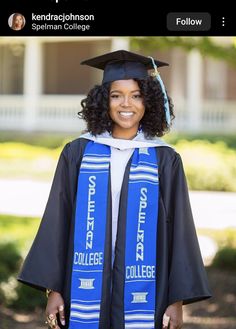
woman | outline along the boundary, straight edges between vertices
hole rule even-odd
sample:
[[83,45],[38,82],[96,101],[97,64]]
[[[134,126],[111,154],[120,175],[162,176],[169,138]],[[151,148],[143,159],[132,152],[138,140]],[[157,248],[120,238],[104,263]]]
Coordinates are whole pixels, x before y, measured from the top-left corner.
[[[198,301],[210,297],[206,276],[200,253],[192,217],[185,177],[180,156],[170,147],[158,138],[169,130],[171,121],[174,117],[173,108],[156,68],[168,64],[130,52],[120,50],[82,62],[84,64],[104,70],[103,80],[101,86],[95,86],[83,101],[80,116],[87,122],[88,132],[65,146],[61,154],[47,205],[38,233],[22,269],[19,280],[43,290],[48,289],[48,301],[46,310],[47,322],[50,328],[96,328],[103,329],[142,328],[182,328],[182,305]],[[148,69],[154,69],[154,77],[149,76]]]
[[25,24],[25,19],[23,15],[19,13],[14,13],[12,17],[12,23],[11,28],[14,30],[19,30],[23,29],[23,28]]

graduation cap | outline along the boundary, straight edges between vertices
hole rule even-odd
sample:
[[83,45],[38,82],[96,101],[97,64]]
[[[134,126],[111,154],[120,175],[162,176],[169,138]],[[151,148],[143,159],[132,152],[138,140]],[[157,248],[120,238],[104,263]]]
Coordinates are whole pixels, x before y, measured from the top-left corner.
[[118,80],[135,79],[146,79],[149,75],[148,70],[154,69],[154,74],[159,82],[161,86],[162,90],[164,94],[164,102],[166,117],[167,124],[170,124],[170,120],[169,105],[164,85],[157,70],[158,67],[167,66],[170,64],[156,60],[149,56],[148,57],[128,51],[124,50],[118,50],[113,52],[112,52],[88,59],[81,62],[82,65],[87,65],[104,71],[102,83],[110,82]]
[[[86,65],[103,70],[104,70],[103,79],[102,83],[115,81],[116,80],[132,79],[135,78],[139,79],[143,79],[148,77],[148,70],[153,69],[153,65],[151,60],[147,57],[129,51],[123,50],[119,50],[113,52],[107,53],[81,62],[82,65]],[[154,60],[157,67],[165,66],[169,64],[156,60]]]

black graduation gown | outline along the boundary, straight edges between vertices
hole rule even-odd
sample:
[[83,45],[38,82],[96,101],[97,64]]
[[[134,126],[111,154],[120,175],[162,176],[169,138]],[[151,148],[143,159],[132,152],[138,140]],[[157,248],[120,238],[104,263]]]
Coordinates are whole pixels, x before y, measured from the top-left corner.
[[[155,328],[162,329],[162,316],[167,306],[177,301],[182,301],[186,304],[202,300],[210,297],[207,278],[201,256],[196,233],[193,221],[186,181],[182,163],[180,156],[171,148],[163,146],[157,148],[159,163],[159,180],[160,184],[157,256],[156,309]],[[78,172],[84,149],[88,141],[82,137],[67,144],[64,148],[60,156],[45,211],[37,234],[30,250],[25,260],[17,280],[21,282],[42,290],[48,288],[60,292],[64,298],[65,304],[67,325],[62,328],[68,328],[68,322],[70,303],[70,287],[73,256],[74,222],[75,207]],[[110,329],[111,298],[110,293],[110,284],[111,272],[109,272],[111,255],[110,248],[105,250],[105,265],[107,273],[103,279],[102,294],[102,300],[99,329]],[[121,193],[121,204],[120,211],[126,211],[124,204],[127,197],[128,176],[131,159],[126,167]],[[106,245],[111,245],[111,224],[107,223]],[[111,199],[109,190],[108,205],[108,211],[111,212]]]

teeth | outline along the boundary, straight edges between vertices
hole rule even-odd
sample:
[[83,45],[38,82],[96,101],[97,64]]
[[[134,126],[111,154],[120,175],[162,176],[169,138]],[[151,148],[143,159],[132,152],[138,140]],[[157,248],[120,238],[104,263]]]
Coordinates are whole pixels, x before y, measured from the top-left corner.
[[119,111],[120,115],[128,117],[133,115],[133,112],[120,112]]

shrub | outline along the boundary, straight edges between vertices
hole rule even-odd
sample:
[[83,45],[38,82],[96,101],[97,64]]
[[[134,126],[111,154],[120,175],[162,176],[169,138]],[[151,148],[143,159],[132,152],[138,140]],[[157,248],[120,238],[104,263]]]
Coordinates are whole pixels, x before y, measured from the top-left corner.
[[45,293],[36,289],[21,283],[18,283],[17,287],[16,288],[16,293],[17,297],[9,302],[8,301],[8,306],[9,306],[15,309],[23,311],[32,311],[38,308],[44,308],[46,305],[46,298]]
[[70,139],[70,140],[78,137],[80,133],[79,132],[75,134],[69,133],[53,133],[25,132],[1,131],[0,134],[0,143],[10,142],[14,142],[43,147],[53,149],[61,147],[65,142],[66,139]]
[[[1,304],[5,304],[7,302],[7,298],[6,294],[9,290],[7,286],[10,277],[16,273],[20,265],[21,257],[20,253],[15,243],[11,242],[7,242],[9,243],[1,243],[0,246],[0,298],[0,302]],[[11,282],[9,282],[9,289],[11,286]]]
[[175,148],[180,154],[182,156],[186,174],[188,183],[190,189],[195,190],[227,191],[234,192],[236,191],[236,155],[234,150],[230,149],[222,142],[212,143],[205,141],[196,140],[191,142],[184,140],[182,140],[177,143]]
[[232,271],[236,271],[236,248],[233,248],[229,246],[225,246],[218,250],[212,262],[212,267],[218,268],[222,270],[223,269]]
[[220,134],[208,133],[203,134],[203,133],[198,134],[198,133],[193,134],[185,133],[177,133],[172,131],[171,133],[164,136],[164,138],[168,144],[169,143],[175,146],[179,141],[180,140],[192,141],[199,140],[204,141],[208,141],[212,143],[223,142],[227,145],[228,148],[236,149],[236,135],[234,134],[230,134],[224,135]]
[[0,267],[0,303],[8,307],[13,307],[20,310],[33,310],[39,307],[45,306],[45,294],[42,292],[25,285],[18,282],[16,278],[19,271],[22,260],[17,242],[8,242],[4,244],[0,244],[0,260],[1,258]]
[[14,273],[16,273],[18,269],[20,264],[21,258],[20,252],[19,252],[15,243],[9,242],[5,244],[0,244],[0,260],[1,258],[0,267],[0,282],[5,281]]

